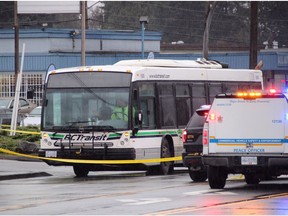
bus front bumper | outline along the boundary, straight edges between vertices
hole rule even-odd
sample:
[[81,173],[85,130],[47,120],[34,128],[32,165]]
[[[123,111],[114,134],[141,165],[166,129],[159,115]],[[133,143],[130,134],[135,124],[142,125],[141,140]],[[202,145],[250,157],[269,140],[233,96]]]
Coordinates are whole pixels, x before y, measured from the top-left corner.
[[[134,148],[127,148],[123,149],[119,148],[103,148],[101,149],[57,149],[53,150],[49,149],[40,149],[38,154],[40,158],[41,157],[47,158],[47,161],[45,158],[44,160],[47,164],[52,165],[73,165],[74,163],[69,164],[69,162],[64,162],[58,161],[53,159],[57,159],[90,160],[135,160],[136,156],[136,153]],[[49,160],[50,157],[52,160]]]

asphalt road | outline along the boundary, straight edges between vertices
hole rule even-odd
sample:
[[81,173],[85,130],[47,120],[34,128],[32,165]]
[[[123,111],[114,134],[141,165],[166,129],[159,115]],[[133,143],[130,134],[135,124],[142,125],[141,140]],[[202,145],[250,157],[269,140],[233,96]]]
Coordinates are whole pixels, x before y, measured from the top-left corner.
[[[185,168],[179,168],[173,175],[163,176],[146,176],[146,172],[91,172],[87,178],[75,178],[71,167],[57,167],[49,166],[42,162],[26,161],[19,161],[2,159],[0,175],[0,215],[7,215],[232,215],[256,215],[281,215],[288,214],[287,198],[288,180],[287,176],[282,176],[276,180],[262,182],[258,185],[248,185],[238,176],[230,176],[224,189],[218,190],[211,190],[207,182],[199,183],[192,182]],[[16,177],[16,173],[24,175]],[[10,178],[2,179],[3,175]],[[38,175],[33,176],[36,172]]]

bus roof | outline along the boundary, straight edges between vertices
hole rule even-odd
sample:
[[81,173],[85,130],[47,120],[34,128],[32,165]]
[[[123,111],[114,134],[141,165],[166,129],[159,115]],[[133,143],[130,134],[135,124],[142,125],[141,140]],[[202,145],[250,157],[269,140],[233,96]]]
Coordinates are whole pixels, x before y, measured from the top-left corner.
[[[225,80],[228,81],[248,81],[263,82],[262,72],[260,70],[242,69],[232,69],[222,68],[221,64],[213,61],[208,61],[204,61],[207,63],[198,63],[201,61],[185,60],[175,60],[153,59],[146,59],[144,60],[126,60],[118,62],[113,65],[107,65],[85,66],[66,68],[54,70],[49,72],[49,74],[58,73],[80,72],[84,71],[93,72],[103,72],[132,73],[132,82],[136,81],[153,80],[157,81],[160,80],[165,80],[169,81],[178,80],[191,80],[206,81],[204,80],[217,81]],[[211,64],[208,67],[208,62]],[[46,79],[47,82],[48,75]]]
[[116,63],[113,65],[122,66],[128,66],[147,67],[165,67],[184,68],[223,68],[223,65],[215,61],[208,61],[204,59],[198,60],[180,60],[160,59],[139,59],[137,60],[123,60]]

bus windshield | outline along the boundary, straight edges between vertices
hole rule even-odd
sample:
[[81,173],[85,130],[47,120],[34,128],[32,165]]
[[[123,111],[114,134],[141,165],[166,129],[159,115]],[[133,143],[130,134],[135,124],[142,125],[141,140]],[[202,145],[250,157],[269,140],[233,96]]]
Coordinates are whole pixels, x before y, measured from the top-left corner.
[[45,104],[43,114],[43,129],[52,131],[55,130],[70,131],[77,130],[81,127],[103,129],[119,130],[128,128],[128,115],[129,87],[131,77],[126,74],[122,73],[122,77],[115,73],[104,73],[99,76],[99,72],[93,75],[82,72],[81,73],[52,75],[48,82],[46,92]]

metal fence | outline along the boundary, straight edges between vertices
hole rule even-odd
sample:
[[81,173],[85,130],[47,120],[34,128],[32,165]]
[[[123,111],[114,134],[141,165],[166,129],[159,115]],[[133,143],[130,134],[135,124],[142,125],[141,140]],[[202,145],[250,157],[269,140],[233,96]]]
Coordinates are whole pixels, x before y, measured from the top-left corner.
[[[28,90],[29,91],[33,91],[33,99],[28,99],[32,102],[38,105],[38,106],[41,105],[42,101],[43,90],[44,84],[44,78],[42,74],[23,74],[22,77],[22,81],[20,91],[20,97],[28,98],[27,97]],[[15,74],[0,74],[0,98],[3,97],[14,97],[15,95]]]

